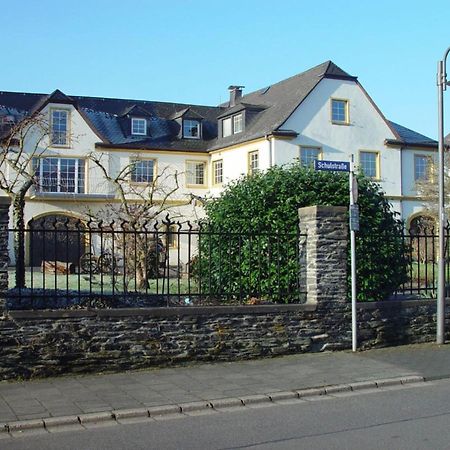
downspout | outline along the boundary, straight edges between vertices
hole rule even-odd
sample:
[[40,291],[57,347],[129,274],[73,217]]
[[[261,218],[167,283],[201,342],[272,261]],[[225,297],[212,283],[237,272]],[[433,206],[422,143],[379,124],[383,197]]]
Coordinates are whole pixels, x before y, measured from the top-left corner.
[[400,148],[400,216],[404,221],[403,206],[403,185],[404,181],[403,172],[404,171],[403,164],[403,151],[404,147],[402,145]]
[[274,156],[273,155],[273,149],[272,140],[269,134],[266,134],[265,137],[269,144],[269,167],[270,169],[273,165]]

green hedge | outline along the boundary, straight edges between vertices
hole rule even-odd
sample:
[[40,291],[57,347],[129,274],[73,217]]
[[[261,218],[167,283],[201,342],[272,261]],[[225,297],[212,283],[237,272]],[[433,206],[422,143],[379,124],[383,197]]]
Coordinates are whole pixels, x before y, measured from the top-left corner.
[[[204,286],[212,292],[231,291],[245,291],[257,296],[259,292],[272,293],[274,298],[278,299],[277,292],[298,292],[297,238],[298,228],[298,208],[314,205],[347,206],[349,202],[348,174],[344,173],[316,171],[296,165],[271,168],[266,172],[244,177],[229,184],[218,198],[208,201],[206,205],[207,220],[203,225],[204,230],[210,233],[205,235],[199,245],[200,255],[195,265],[195,272]],[[396,217],[379,186],[368,178],[359,177],[360,230],[357,234],[357,270],[358,300],[363,301],[383,300],[407,279],[407,264],[402,238],[402,224]],[[268,238],[266,234],[277,233],[283,241],[281,246],[279,237]],[[295,293],[292,297],[283,295],[284,301],[295,301]],[[222,233],[227,233],[230,240],[227,246],[227,236]]]

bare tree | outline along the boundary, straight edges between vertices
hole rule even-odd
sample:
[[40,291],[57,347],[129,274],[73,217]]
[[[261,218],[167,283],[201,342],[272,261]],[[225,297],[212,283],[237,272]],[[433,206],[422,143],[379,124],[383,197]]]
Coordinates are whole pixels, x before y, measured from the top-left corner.
[[136,183],[135,175],[136,165],[140,160],[133,160],[113,175],[108,167],[106,154],[91,153],[89,158],[101,172],[104,178],[117,195],[119,202],[108,204],[101,210],[95,213],[89,212],[90,216],[109,224],[110,228],[119,227],[124,233],[114,234],[116,241],[116,248],[120,248],[123,255],[125,273],[136,280],[137,288],[144,289],[148,287],[150,278],[154,276],[157,269],[159,253],[165,251],[162,242],[158,242],[157,221],[162,222],[163,217],[170,212],[172,220],[181,217],[180,213],[176,210],[177,203],[191,204],[191,199],[184,199],[180,202],[181,197],[177,195],[180,187],[179,182],[180,173],[166,166],[158,173],[154,175],[150,183]]
[[[418,193],[423,200],[426,208],[430,216],[438,218],[438,200],[439,196],[438,173],[439,168],[437,162],[430,158],[429,160],[427,173],[425,178],[416,181],[416,185]],[[450,155],[447,151],[444,156],[444,202],[448,215],[450,206]]]
[[35,174],[36,166],[33,162],[34,158],[40,157],[47,149],[50,141],[50,127],[46,116],[37,113],[21,119],[9,126],[0,137],[0,190],[4,191],[11,199],[13,214],[13,226],[16,231],[14,238],[14,250],[16,261],[16,287],[25,287],[24,244],[24,231],[25,225],[24,220],[25,198],[29,190],[37,181]]

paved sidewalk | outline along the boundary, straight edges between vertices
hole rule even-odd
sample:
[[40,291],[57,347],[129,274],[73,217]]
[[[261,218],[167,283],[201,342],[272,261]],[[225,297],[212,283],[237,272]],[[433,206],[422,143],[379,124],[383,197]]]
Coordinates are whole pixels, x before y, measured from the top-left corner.
[[358,353],[344,352],[294,355],[270,359],[224,363],[197,364],[187,367],[156,369],[100,375],[68,376],[38,380],[0,383],[0,423],[13,421],[73,415],[121,409],[149,407],[270,393],[331,385],[343,384],[420,374],[424,379],[450,377],[450,345],[440,346],[425,344],[367,351]]

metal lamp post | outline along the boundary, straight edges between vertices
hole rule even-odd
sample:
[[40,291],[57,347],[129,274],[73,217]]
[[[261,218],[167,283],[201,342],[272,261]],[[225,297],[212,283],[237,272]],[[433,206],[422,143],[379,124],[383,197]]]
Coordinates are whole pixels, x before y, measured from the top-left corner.
[[445,341],[445,262],[444,258],[445,246],[445,239],[444,235],[446,222],[445,211],[444,188],[444,120],[443,93],[449,83],[447,82],[446,65],[446,61],[450,51],[450,46],[444,54],[444,59],[438,62],[437,82],[438,90],[438,143],[439,175],[438,179],[439,189],[439,246],[438,273],[437,319],[437,333],[436,340],[437,344],[443,344]]

